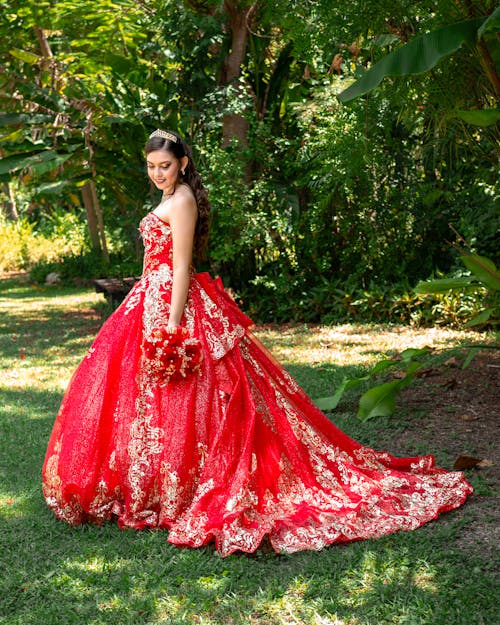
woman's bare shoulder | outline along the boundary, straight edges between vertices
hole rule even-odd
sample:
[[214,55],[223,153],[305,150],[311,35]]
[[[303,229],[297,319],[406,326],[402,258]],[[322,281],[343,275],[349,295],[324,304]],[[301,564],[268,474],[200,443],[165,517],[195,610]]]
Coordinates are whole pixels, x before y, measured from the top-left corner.
[[178,199],[195,201],[195,197],[192,189],[188,184],[182,183],[176,189],[174,194],[172,198],[173,200]]
[[181,214],[187,216],[193,216],[197,215],[197,209],[196,200],[193,192],[189,186],[185,184],[181,184],[176,190],[170,202],[169,211],[172,214]]

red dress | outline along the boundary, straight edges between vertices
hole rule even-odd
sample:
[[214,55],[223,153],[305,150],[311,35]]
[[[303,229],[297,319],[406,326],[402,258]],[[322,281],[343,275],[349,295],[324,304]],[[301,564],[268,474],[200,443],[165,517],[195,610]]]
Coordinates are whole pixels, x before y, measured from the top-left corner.
[[151,212],[140,223],[145,246],[144,274],[119,308],[109,317],[72,378],[56,420],[43,466],[43,488],[47,503],[59,518],[71,524],[98,523],[116,519],[121,528],[167,528],[170,543],[198,547],[213,541],[222,556],[237,551],[254,552],[267,534],[275,551],[317,550],[333,542],[376,537],[399,530],[411,530],[462,504],[472,489],[461,473],[434,468],[433,456],[399,458],[362,446],[333,425],[248,330],[252,322],[225,293],[220,282],[203,273],[192,275],[182,324],[201,342],[203,353],[200,372],[164,385],[144,365],[144,342],[156,321],[168,318],[172,279],[172,245],[170,227]]

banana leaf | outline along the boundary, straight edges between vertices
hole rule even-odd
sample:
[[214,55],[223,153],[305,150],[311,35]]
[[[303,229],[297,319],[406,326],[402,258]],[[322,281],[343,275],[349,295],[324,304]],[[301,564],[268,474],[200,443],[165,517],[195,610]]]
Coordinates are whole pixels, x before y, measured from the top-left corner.
[[488,258],[475,254],[465,254],[460,257],[465,265],[477,278],[480,281],[488,288],[494,291],[500,290],[500,275],[494,263]]
[[468,276],[456,278],[446,278],[429,281],[420,281],[414,289],[416,293],[423,294],[430,294],[443,293],[452,290],[463,289],[472,286],[474,286],[472,282],[472,277]]
[[358,413],[357,415],[360,420],[365,421],[377,416],[390,416],[394,413],[395,407],[395,399],[401,387],[401,380],[395,380],[390,382],[370,388],[360,399]]
[[362,395],[359,401],[357,417],[363,421],[379,416],[390,416],[394,413],[395,407],[395,403],[397,395],[412,382],[415,372],[423,366],[420,362],[410,362],[407,368],[405,377],[375,386],[371,388]]
[[7,127],[22,124],[31,124],[49,122],[53,122],[54,118],[54,115],[27,113],[2,113],[0,116],[0,127]]
[[451,116],[457,117],[469,124],[482,127],[485,127],[496,124],[500,119],[500,109],[476,109],[472,110],[458,110]]
[[497,7],[493,13],[486,19],[479,29],[477,34],[478,38],[483,37],[485,33],[493,31],[500,31],[500,7]]
[[362,382],[368,380],[370,376],[363,376],[365,377],[351,379],[347,378],[344,378],[332,396],[324,397],[315,399],[314,402],[317,406],[319,408],[324,411],[329,411],[334,410],[337,406],[344,393],[351,388],[358,386]]
[[409,361],[413,358],[425,355],[429,353],[429,350],[425,348],[407,348],[401,352],[401,358],[405,361]]
[[377,87],[383,79],[389,76],[402,76],[423,73],[431,69],[444,58],[455,52],[466,42],[475,43],[479,26],[484,25],[485,17],[480,17],[467,20],[450,25],[420,36],[393,51],[374,65],[360,78],[337,96],[341,102],[346,102],[365,94]]
[[50,171],[61,165],[70,158],[71,154],[59,154],[52,150],[42,151],[34,154],[20,154],[7,157],[0,162],[0,175],[1,179],[9,179],[14,173],[24,169],[29,168],[34,174],[41,175]]

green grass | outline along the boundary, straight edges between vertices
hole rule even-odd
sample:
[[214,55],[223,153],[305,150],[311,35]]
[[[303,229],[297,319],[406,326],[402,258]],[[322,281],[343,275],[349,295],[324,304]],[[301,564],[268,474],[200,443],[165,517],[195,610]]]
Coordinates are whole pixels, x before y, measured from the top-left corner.
[[[100,298],[89,291],[58,288],[34,288],[4,279],[0,286],[0,625],[175,625],[183,623],[210,625],[492,625],[498,621],[494,564],[475,545],[463,540],[474,523],[471,504],[413,532],[403,532],[378,540],[334,546],[319,552],[303,552],[288,556],[264,552],[220,558],[210,546],[197,550],[177,548],[167,543],[164,531],[120,531],[116,526],[72,528],[56,520],[43,501],[40,486],[40,471],[50,430],[66,383],[102,322]],[[328,394],[334,379],[357,373],[377,356],[377,349],[392,349],[378,342],[368,349],[359,336],[381,334],[379,327],[353,326],[338,328],[263,329],[257,333],[313,396]],[[347,431],[368,443],[401,427],[400,419],[375,420],[361,426],[357,420],[341,414],[338,418]],[[332,332],[346,338],[343,348],[323,345]],[[459,334],[442,336],[442,342],[457,343],[464,339]]]

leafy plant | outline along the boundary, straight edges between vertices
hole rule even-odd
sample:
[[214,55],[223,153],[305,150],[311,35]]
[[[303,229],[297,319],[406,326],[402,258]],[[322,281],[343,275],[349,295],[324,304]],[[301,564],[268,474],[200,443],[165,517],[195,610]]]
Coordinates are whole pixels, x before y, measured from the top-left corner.
[[386,76],[402,76],[427,72],[445,57],[455,52],[466,42],[474,43],[479,28],[485,21],[484,17],[467,20],[441,28],[415,38],[408,43],[396,49],[371,67],[366,73],[338,95],[339,101],[346,102],[365,94],[377,87]]
[[422,367],[423,363],[414,359],[421,356],[430,354],[427,349],[408,348],[400,354],[400,359],[392,358],[387,358],[377,363],[366,375],[354,378],[344,378],[332,396],[315,399],[315,403],[321,410],[330,411],[335,409],[346,391],[356,387],[390,370],[397,369],[404,374],[396,379],[373,386],[363,393],[359,400],[357,416],[362,422],[378,416],[390,416],[394,413],[396,398],[402,390],[408,386],[412,381],[416,372]]
[[58,274],[61,282],[65,284],[78,285],[91,283],[92,279],[106,277],[130,277],[140,275],[141,271],[140,263],[136,260],[119,253],[110,253],[110,266],[100,256],[88,251],[86,253],[62,255],[53,261],[40,261],[31,268],[30,275],[31,280],[37,283],[44,283],[48,274],[54,272]]
[[467,322],[467,326],[473,326],[487,324],[498,324],[500,320],[500,273],[492,260],[483,256],[469,252],[464,252],[459,258],[472,275],[457,277],[438,279],[430,281],[420,281],[415,288],[417,294],[434,294],[459,293],[481,289],[483,293],[483,306],[481,311]]
[[7,221],[0,217],[0,272],[30,269],[34,264],[55,262],[62,255],[72,253],[79,253],[83,246],[83,236],[76,223],[71,234],[64,228],[70,221],[55,223],[53,231],[49,234],[38,229],[25,218],[14,221]]
[[[464,43],[476,48],[483,64],[485,74],[498,95],[500,80],[491,59],[491,54],[485,44],[484,36],[498,30],[500,22],[500,7],[496,9],[491,15],[472,18],[437,29],[415,38],[396,49],[376,63],[350,86],[337,96],[341,102],[346,102],[369,92],[376,88],[385,77],[392,76],[403,76],[428,72],[441,61],[458,50]],[[455,114],[471,124],[482,126],[494,125],[500,118],[500,109],[473,110],[475,111],[457,111]],[[497,46],[493,37],[490,45]]]

